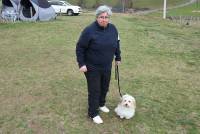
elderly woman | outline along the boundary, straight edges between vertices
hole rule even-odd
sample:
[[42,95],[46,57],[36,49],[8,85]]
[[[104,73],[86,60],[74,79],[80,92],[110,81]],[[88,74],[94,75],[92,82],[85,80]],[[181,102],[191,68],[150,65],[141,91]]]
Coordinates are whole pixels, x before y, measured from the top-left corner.
[[109,23],[109,19],[112,13],[110,8],[104,5],[97,8],[96,13],[96,19],[94,22],[84,29],[77,43],[76,50],[77,61],[79,66],[79,70],[85,74],[87,80],[88,92],[88,116],[93,119],[93,122],[98,124],[103,123],[102,119],[99,115],[99,110],[108,114],[109,110],[105,105],[106,97],[109,87],[111,74],[112,62],[115,55],[115,64],[119,64],[121,60],[120,52],[119,39],[118,32],[116,28],[113,24]]

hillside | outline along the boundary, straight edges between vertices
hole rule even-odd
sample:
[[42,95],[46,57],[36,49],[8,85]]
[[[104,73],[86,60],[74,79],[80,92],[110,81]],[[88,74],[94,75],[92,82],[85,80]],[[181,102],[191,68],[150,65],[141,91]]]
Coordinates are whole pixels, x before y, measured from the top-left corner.
[[[97,6],[95,5],[105,4],[113,7],[117,7],[120,8],[121,6],[121,0],[82,0],[83,2],[83,4],[80,3],[81,0],[67,0],[70,2],[74,4],[77,4],[83,7],[89,8],[93,8]],[[132,8],[130,7],[135,8],[147,8],[151,9],[158,8],[162,6],[163,0],[129,0],[129,4],[128,2],[126,6]],[[177,5],[188,1],[190,0],[168,0],[168,5],[171,6]]]
[[[176,8],[168,9],[167,12],[167,16],[180,16],[178,17],[183,16],[187,16],[200,17],[200,3],[198,4],[199,3],[194,3],[192,4],[191,4],[187,6]],[[163,16],[163,11],[161,10],[147,14],[149,16],[156,17],[154,16],[161,17]]]
[[[83,7],[84,8],[96,8],[97,5],[105,4],[110,6],[120,8],[121,6],[121,0],[66,0],[69,2],[75,5],[79,5]],[[162,6],[163,0],[129,0],[130,2],[125,6],[132,8],[130,7],[135,8],[146,8],[151,9],[158,8]],[[177,5],[181,3],[184,3],[190,0],[168,0],[168,5],[171,6]],[[2,0],[0,0],[0,7],[2,3]]]

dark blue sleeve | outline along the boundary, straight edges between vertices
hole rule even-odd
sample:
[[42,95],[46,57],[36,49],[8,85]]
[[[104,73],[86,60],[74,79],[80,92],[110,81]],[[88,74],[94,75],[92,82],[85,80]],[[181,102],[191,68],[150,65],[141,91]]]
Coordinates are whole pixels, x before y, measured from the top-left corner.
[[115,61],[121,61],[121,55],[120,44],[120,40],[118,40],[117,43],[117,48],[115,52]]
[[76,48],[76,52],[77,60],[79,67],[79,68],[83,66],[84,64],[85,66],[85,52],[88,47],[90,40],[91,39],[90,34],[88,28],[86,28],[81,34],[81,35],[77,43]]
[[119,35],[117,31],[117,30],[116,28],[117,36],[118,36],[117,43],[117,47],[115,53],[115,61],[121,61],[121,55],[120,44],[120,40]]

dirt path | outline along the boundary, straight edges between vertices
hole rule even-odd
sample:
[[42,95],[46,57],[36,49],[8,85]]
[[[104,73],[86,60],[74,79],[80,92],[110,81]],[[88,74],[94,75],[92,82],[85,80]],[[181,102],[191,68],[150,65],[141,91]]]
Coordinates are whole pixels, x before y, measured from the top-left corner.
[[[143,11],[136,11],[134,14],[142,15],[151,13],[163,10],[161,7],[160,9],[156,9]],[[173,9],[183,7],[191,4],[197,1],[198,0],[190,0],[189,2],[185,3],[172,7],[166,8],[169,9]]]

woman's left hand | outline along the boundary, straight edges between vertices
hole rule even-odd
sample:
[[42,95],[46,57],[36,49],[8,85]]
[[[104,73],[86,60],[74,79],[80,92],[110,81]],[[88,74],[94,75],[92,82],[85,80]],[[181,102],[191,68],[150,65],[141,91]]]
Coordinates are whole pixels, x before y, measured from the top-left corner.
[[121,61],[115,61],[115,65],[117,65],[121,64]]

